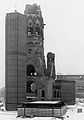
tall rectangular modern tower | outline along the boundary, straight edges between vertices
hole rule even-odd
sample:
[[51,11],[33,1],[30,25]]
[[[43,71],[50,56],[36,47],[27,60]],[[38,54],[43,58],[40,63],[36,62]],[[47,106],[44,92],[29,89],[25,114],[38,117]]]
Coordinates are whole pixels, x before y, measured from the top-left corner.
[[16,110],[17,106],[19,102],[23,102],[26,98],[26,69],[25,65],[26,67],[26,46],[25,48],[26,44],[26,19],[25,15],[23,15],[17,12],[13,12],[15,13],[8,13],[6,16],[6,46],[6,73],[5,71],[6,75],[5,79],[6,95],[6,110]]

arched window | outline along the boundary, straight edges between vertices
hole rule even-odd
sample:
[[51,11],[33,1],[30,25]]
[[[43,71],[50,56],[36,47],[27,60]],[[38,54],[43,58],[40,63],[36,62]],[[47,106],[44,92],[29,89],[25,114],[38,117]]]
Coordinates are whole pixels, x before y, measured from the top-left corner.
[[37,75],[35,69],[33,65],[28,65],[27,68],[27,76],[32,76]]
[[45,97],[45,92],[46,91],[42,90],[41,95],[41,97]]

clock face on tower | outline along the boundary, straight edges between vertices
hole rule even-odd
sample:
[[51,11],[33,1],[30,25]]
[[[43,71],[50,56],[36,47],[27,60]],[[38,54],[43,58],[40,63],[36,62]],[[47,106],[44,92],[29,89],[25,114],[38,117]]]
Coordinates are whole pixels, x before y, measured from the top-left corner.
[[32,51],[31,47],[29,50],[28,48],[28,53],[31,53]]
[[33,51],[32,47],[29,47],[27,50],[27,54],[28,58],[32,57],[34,51]]
[[39,49],[37,48],[39,47],[29,47],[28,46],[27,51],[28,56],[33,55],[35,55],[35,58],[37,54],[41,54],[41,50]]

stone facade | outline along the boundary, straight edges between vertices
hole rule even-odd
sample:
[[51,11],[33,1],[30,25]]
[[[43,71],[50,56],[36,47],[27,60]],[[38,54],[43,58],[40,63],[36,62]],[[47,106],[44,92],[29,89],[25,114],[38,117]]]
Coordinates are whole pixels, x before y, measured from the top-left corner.
[[[40,7],[35,4],[31,5],[27,4],[24,13],[24,15],[17,12],[12,13],[8,13],[6,16],[6,78],[5,82],[6,90],[6,110],[16,110],[19,103],[26,101],[42,100],[58,100],[58,97],[60,101],[62,95],[62,98],[65,97],[63,93],[63,90],[65,89],[61,89],[63,85],[62,82],[58,81],[59,83],[59,87],[60,91],[59,93],[55,91],[54,93],[55,95],[54,97],[53,94],[53,89],[56,90],[54,89],[58,90],[58,88],[52,86],[56,86],[56,82],[55,65],[55,54],[54,54],[50,52],[47,55],[47,65],[45,64],[44,47],[44,24]],[[72,96],[74,96],[74,91],[73,94]],[[67,85],[68,84],[64,85],[67,86]]]

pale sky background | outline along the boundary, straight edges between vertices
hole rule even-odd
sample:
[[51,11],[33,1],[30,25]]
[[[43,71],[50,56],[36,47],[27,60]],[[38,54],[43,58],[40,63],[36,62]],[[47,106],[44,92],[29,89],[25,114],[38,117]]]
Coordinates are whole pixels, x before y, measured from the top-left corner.
[[44,32],[45,32],[45,37],[44,41],[45,45],[45,58],[47,53],[48,52],[50,51],[55,53],[55,57],[56,71],[57,73],[72,74],[84,74],[84,0],[0,0],[0,88],[4,86],[5,80],[5,19],[6,13],[8,13],[13,12],[16,8],[18,12],[23,13],[25,8],[25,5],[28,4],[32,3],[30,4],[36,3],[41,6],[42,14],[44,19],[44,23],[46,24]]

